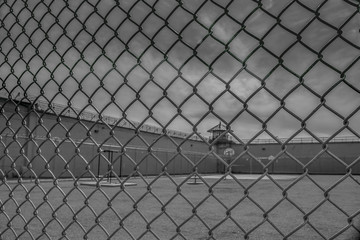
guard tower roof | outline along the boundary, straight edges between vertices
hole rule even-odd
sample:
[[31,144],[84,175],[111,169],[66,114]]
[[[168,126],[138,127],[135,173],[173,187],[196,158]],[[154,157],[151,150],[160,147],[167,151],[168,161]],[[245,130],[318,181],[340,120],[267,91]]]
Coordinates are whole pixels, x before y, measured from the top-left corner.
[[225,131],[227,130],[226,125],[225,125],[220,122],[219,123],[219,124],[213,127],[206,132],[211,132],[209,133],[216,131]]

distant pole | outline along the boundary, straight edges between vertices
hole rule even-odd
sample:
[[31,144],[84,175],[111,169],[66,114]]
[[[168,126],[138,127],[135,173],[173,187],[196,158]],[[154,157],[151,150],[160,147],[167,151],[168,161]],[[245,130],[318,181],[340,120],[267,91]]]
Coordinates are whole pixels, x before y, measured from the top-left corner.
[[109,174],[108,175],[108,182],[110,182],[111,184],[112,178],[112,171],[111,167],[112,168],[113,157],[113,153],[114,152],[110,151],[108,153],[108,158],[110,162],[110,165],[108,165]]
[[98,172],[97,176],[99,179],[100,175],[100,166],[101,154],[99,154],[98,161]]
[[121,179],[122,175],[122,167],[123,157],[121,153],[120,158],[120,162],[119,166],[120,164],[119,171],[119,176]]
[[108,153],[108,160],[110,163],[110,164],[108,163],[108,168],[107,181],[111,183],[112,181],[112,171],[113,159],[113,155],[114,151],[110,150],[107,150],[103,151]]

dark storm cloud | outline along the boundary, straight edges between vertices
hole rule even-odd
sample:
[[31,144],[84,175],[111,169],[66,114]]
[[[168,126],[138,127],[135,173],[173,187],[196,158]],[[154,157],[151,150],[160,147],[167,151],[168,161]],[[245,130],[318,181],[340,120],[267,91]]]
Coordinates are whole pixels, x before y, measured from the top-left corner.
[[[30,94],[39,95],[41,88],[45,91],[44,97],[51,99],[58,94],[54,101],[64,103],[71,99],[78,108],[86,105],[90,95],[96,108],[102,111],[111,101],[111,95],[115,95],[116,103],[124,109],[136,98],[137,91],[141,99],[127,109],[128,117],[140,122],[148,116],[148,109],[152,109],[155,117],[165,124],[177,113],[177,106],[181,106],[183,116],[194,123],[208,113],[208,103],[213,104],[215,114],[209,114],[199,126],[199,131],[204,133],[219,121],[216,114],[227,122],[231,122],[235,133],[243,137],[249,137],[261,130],[261,124],[247,113],[235,118],[244,105],[237,98],[247,102],[250,111],[265,122],[281,104],[264,89],[253,95],[261,86],[260,80],[245,71],[238,73],[242,66],[231,54],[243,61],[247,59],[247,69],[262,80],[278,63],[278,59],[261,48],[248,58],[249,54],[260,44],[246,33],[241,32],[234,38],[241,26],[226,15],[218,19],[225,11],[209,1],[197,12],[197,19],[204,27],[195,22],[192,14],[187,13],[197,11],[203,1],[184,1],[182,8],[176,1],[136,2],[131,0],[119,1],[121,9],[114,1],[106,0],[99,4],[95,1],[83,2],[70,0],[68,8],[63,1],[43,2],[29,1],[27,10],[22,2],[9,1],[0,7],[0,12],[5,28],[0,29],[0,38],[3,55],[7,56],[7,63],[0,65],[1,79],[5,83],[7,91],[26,91]],[[282,98],[299,82],[298,77],[308,71],[304,76],[304,83],[321,96],[340,79],[340,73],[321,63],[311,66],[319,57],[298,43],[290,50],[284,54],[285,49],[297,40],[295,36],[278,26],[264,38],[264,45],[278,57],[282,55],[285,67],[290,69],[295,75],[280,66],[265,80],[268,90]],[[324,60],[340,71],[344,71],[359,54],[359,50],[340,39],[336,39],[322,53]],[[306,118],[320,102],[319,98],[301,86],[284,99],[287,107],[300,118]],[[346,118],[359,104],[357,91],[348,87],[342,86],[327,95],[327,103]],[[303,43],[318,52],[338,33],[316,19],[301,35]],[[341,1],[328,1],[320,10],[320,16],[337,28],[357,9]],[[314,15],[295,2],[280,16],[282,24],[298,34]],[[300,127],[300,122],[282,110],[269,121],[269,129],[274,133],[288,136]],[[246,30],[260,38],[277,22],[261,10],[257,10],[245,22]],[[309,125],[319,134],[328,135],[339,126],[339,119],[327,110],[311,117]],[[241,23],[257,5],[245,1],[233,1],[228,13]],[[355,16],[343,29],[343,36],[359,46],[358,23]],[[290,1],[263,1],[263,7],[277,17]],[[359,69],[356,65],[345,74],[352,85],[359,90],[360,86],[358,79]],[[192,127],[179,117],[170,125],[177,130],[191,131]],[[104,110],[108,114],[122,114],[113,103]],[[319,1],[301,1],[309,7],[316,10]],[[163,94],[164,88],[174,104],[165,99],[154,105]],[[194,91],[195,84],[197,92],[206,102],[195,96],[185,101]],[[7,6],[11,5],[19,21],[19,26]],[[234,96],[224,90],[227,82]],[[355,113],[351,120],[356,122],[360,117]],[[148,4],[152,5],[160,17],[156,16]],[[169,27],[164,27],[164,19],[168,19]],[[21,83],[22,90],[17,84],[17,78]],[[228,1],[218,3],[226,6]],[[59,95],[59,85],[63,91]],[[352,126],[358,131],[359,126]],[[33,19],[30,11],[34,13]],[[8,38],[7,31],[11,34]]]

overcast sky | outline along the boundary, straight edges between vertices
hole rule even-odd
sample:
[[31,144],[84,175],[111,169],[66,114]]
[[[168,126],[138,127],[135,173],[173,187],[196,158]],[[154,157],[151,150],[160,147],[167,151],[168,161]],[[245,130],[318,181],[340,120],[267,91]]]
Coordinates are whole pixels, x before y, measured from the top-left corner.
[[[302,5],[283,0],[264,0],[262,8],[255,11],[257,4],[249,0],[235,0],[230,6],[228,1],[214,1],[186,0],[181,7],[178,2],[169,0],[136,2],[128,0],[116,1],[110,0],[81,2],[68,0],[68,6],[62,1],[28,1],[27,6],[21,1],[9,1],[5,4],[0,0],[0,15],[2,22],[0,29],[0,62],[1,94],[23,92],[39,97],[42,88],[44,98],[65,105],[69,98],[76,108],[86,107],[90,96],[95,109],[115,117],[120,117],[125,109],[128,119],[142,122],[147,116],[151,108],[154,118],[165,126],[181,109],[183,117],[179,116],[172,121],[168,128],[192,133],[192,125],[203,119],[197,128],[199,133],[206,135],[206,131],[220,122],[229,123],[239,138],[249,138],[261,131],[262,125],[252,114],[265,121],[278,110],[281,104],[273,95],[284,100],[285,107],[300,119],[307,119],[306,127],[319,136],[331,135],[343,126],[343,118],[349,117],[349,127],[360,134],[360,113],[355,111],[360,105],[360,61],[356,61],[360,55],[360,17],[356,7],[342,0],[330,0],[318,9],[320,20],[316,19],[304,30],[305,26],[312,20],[322,1],[302,0]],[[267,124],[267,129],[276,136],[289,137],[301,128],[301,122],[281,108]],[[325,107],[320,107],[314,115],[308,116],[320,105],[323,94],[328,107],[337,112],[337,116]],[[269,14],[277,16],[289,31],[279,26]],[[303,76],[304,86],[293,89],[299,82],[299,76]],[[260,47],[257,39],[263,39],[264,45],[272,54]],[[338,37],[335,28],[342,27],[342,39]],[[151,125],[159,126],[155,120],[150,118],[146,122]],[[326,64],[317,61],[319,50]],[[275,56],[283,58],[283,66],[278,65],[279,61]],[[261,89],[261,82],[264,78],[266,89]],[[339,135],[353,135],[346,130]],[[245,25],[247,33],[241,30],[241,24]],[[347,76],[340,82],[342,71]],[[209,103],[213,106],[213,113],[209,112]],[[296,33],[301,37],[301,43],[297,41]],[[243,113],[245,101],[249,107]],[[199,96],[193,95],[195,87]],[[190,13],[196,13],[196,21]],[[329,92],[333,84],[339,84]],[[309,136],[303,132],[298,136]],[[242,69],[244,60],[247,68]],[[168,97],[162,97],[165,90]],[[169,22],[165,27],[165,18]],[[231,87],[226,91],[227,83]],[[266,139],[266,133],[260,136]],[[310,49],[304,47],[302,43],[307,45]],[[151,46],[151,38],[155,45]],[[88,106],[89,111],[95,110]],[[292,48],[284,53],[293,44]]]

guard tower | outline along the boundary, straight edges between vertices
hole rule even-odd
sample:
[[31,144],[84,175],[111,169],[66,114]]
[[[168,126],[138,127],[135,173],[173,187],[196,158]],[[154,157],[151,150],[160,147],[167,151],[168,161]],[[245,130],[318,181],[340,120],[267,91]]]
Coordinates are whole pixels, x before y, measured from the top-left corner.
[[231,147],[231,146],[233,142],[230,138],[229,132],[224,134],[227,130],[225,125],[220,122],[219,123],[219,124],[206,131],[211,133],[211,136],[209,142],[211,143],[216,140],[215,145],[218,148],[226,148]]
[[[231,155],[235,154],[234,153],[234,149],[233,151],[232,146],[234,142],[230,139],[230,135],[227,131],[226,126],[220,122],[218,122],[220,123],[207,131],[211,133],[211,136],[209,142],[212,143],[214,142],[214,146],[216,149],[217,154],[223,156],[226,161],[229,162],[231,161]],[[217,172],[220,173],[224,173],[226,169],[224,165],[219,162],[218,163],[217,168]],[[230,154],[230,156],[227,155]]]

